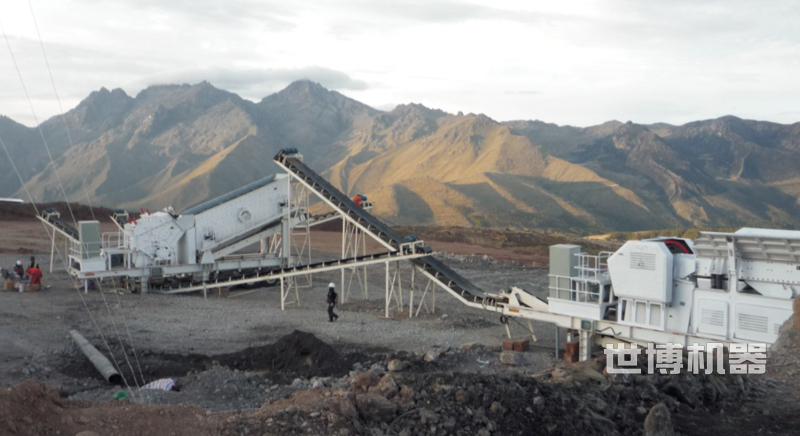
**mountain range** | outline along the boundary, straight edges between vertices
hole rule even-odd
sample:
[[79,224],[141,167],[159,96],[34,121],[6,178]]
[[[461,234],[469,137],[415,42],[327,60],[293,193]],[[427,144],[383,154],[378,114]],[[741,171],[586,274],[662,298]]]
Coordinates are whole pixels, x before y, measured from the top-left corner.
[[[94,91],[73,109],[32,129],[0,115],[0,134],[35,201],[73,201],[133,209],[172,206],[178,211],[203,200],[222,194],[278,170],[271,159],[281,147],[299,148],[306,163],[348,194],[362,193],[375,203],[374,212],[392,223],[411,225],[441,225],[562,230],[580,234],[676,227],[733,227],[745,224],[800,228],[800,123],[788,125],[726,117],[681,125],[610,122],[583,128],[527,120],[499,122],[483,114],[451,114],[417,104],[403,104],[390,111],[381,111],[304,79],[256,103],[208,84],[151,86],[132,97],[120,89]],[[8,158],[0,153],[0,195],[27,198]],[[51,164],[43,138],[56,165]]]

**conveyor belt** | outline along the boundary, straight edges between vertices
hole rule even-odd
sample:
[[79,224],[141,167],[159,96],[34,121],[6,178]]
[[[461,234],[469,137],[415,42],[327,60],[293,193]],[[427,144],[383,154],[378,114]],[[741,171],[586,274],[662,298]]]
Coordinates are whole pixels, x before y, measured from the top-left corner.
[[[405,242],[405,238],[396,231],[357,205],[350,199],[321,176],[312,170],[301,161],[282,150],[275,156],[274,160],[282,165],[309,185],[319,194],[330,201],[349,216],[365,227],[374,235],[395,247]],[[431,275],[457,295],[471,303],[486,304],[493,304],[493,301],[485,301],[485,292],[468,280],[432,256],[411,259],[411,261],[425,272]]]
[[293,157],[287,157],[282,150],[274,159],[290,171],[310,185],[315,191],[336,205],[349,216],[360,224],[364,226],[373,234],[386,242],[396,246],[404,241],[403,236],[357,205],[353,201],[318,174],[305,165],[302,161]]
[[52,211],[49,209],[44,211],[42,215],[46,220],[54,226],[62,231],[77,241],[79,238],[79,232],[73,227],[60,219],[56,214],[52,214]]

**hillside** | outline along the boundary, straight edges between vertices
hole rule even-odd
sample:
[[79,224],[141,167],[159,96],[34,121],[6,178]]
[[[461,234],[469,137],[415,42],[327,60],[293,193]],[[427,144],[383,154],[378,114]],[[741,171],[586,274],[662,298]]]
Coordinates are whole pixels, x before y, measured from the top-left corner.
[[[277,171],[271,159],[281,147],[300,148],[308,164],[350,194],[363,193],[376,202],[375,213],[397,224],[529,228],[551,228],[580,233],[702,226],[727,227],[758,224],[800,228],[800,124],[784,125],[726,117],[675,126],[665,124],[643,125],[613,121],[586,128],[560,126],[539,121],[498,122],[482,114],[455,115],[416,104],[401,105],[389,112],[380,111],[309,81],[299,81],[255,104],[209,84],[152,86],[132,98],[120,89],[95,91],[67,114],[43,122],[41,127],[58,169],[53,172],[39,132],[0,116],[0,134],[36,201],[63,201],[59,176],[69,199],[114,207],[158,209],[170,205],[179,210]],[[25,196],[7,158],[0,159],[0,196]],[[63,127],[66,120],[73,142],[71,147]]]

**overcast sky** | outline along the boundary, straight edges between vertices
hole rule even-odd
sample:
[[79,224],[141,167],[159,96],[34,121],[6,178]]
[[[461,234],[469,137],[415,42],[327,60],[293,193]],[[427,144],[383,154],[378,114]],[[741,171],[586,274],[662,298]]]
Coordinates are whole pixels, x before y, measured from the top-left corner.
[[[150,84],[208,82],[256,101],[297,79],[308,78],[382,110],[400,103],[414,102],[452,112],[484,113],[497,120],[532,119],[582,126],[597,124],[608,120],[680,123],[730,114],[748,118],[790,123],[800,120],[800,2],[788,1],[565,1],[334,0],[325,1],[161,0],[31,0],[65,111],[73,107],[90,92],[101,87],[123,89],[132,96]],[[0,17],[40,121],[59,113],[27,0],[0,1]],[[4,40],[0,43],[0,113],[28,125],[35,124]]]

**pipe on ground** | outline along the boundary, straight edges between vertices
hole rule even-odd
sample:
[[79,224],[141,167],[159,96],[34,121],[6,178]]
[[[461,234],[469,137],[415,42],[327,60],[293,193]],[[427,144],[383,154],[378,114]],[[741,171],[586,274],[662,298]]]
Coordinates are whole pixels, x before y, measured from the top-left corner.
[[110,384],[121,384],[122,378],[112,363],[101,353],[83,337],[80,333],[75,330],[71,330],[70,334],[83,353]]

